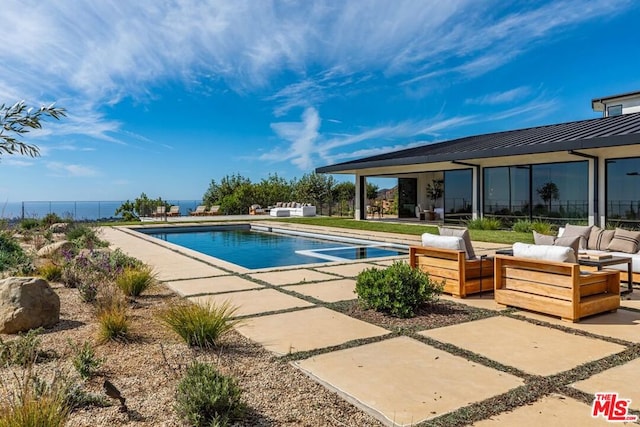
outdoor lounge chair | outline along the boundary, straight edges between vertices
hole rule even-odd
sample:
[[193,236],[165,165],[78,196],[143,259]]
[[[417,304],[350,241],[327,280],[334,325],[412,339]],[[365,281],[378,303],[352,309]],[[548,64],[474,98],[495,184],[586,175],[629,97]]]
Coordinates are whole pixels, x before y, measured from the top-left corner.
[[252,205],[251,205],[249,209],[249,214],[252,215],[261,215],[266,213],[266,212],[260,205],[256,204]]
[[[484,256],[476,257],[468,237],[468,231],[459,228],[460,236],[450,235],[435,235],[427,233],[423,234],[422,239],[423,246],[410,246],[410,265],[427,273],[432,280],[439,282],[444,281],[443,292],[458,298],[464,298],[470,294],[493,290],[493,276],[494,272],[493,259]],[[442,228],[440,233],[446,233],[448,229]]]
[[494,296],[496,303],[505,306],[510,306],[543,313],[560,317],[563,321],[578,322],[582,317],[605,312],[616,311],[620,304],[620,272],[615,270],[591,271],[581,271],[581,267],[575,260],[574,250],[568,247],[544,245],[531,245],[516,243],[513,247],[514,256],[495,255],[495,291]]
[[151,214],[152,217],[162,217],[166,215],[166,207],[163,205],[161,205],[156,207],[156,211]]
[[172,205],[166,215],[172,217],[176,216],[180,216],[180,207],[176,205]]
[[215,206],[211,206],[209,210],[206,213],[206,215],[219,215],[221,214],[220,209],[220,205],[213,205]]
[[206,206],[204,205],[198,205],[194,211],[190,212],[190,215],[195,216],[201,216],[206,214]]

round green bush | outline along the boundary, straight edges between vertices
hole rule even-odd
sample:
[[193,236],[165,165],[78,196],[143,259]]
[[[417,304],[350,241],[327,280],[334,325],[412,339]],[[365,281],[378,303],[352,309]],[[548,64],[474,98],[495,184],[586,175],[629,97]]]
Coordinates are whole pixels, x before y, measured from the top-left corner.
[[418,269],[414,269],[405,262],[397,261],[385,269],[372,268],[364,270],[358,275],[356,283],[356,291],[359,301],[364,307],[387,313],[397,317],[406,318],[415,316],[416,311],[421,304],[437,300],[443,288],[443,283],[432,282],[427,274]]
[[245,406],[241,400],[241,390],[233,378],[222,375],[211,365],[199,362],[195,362],[187,368],[185,377],[181,380],[177,387],[176,406],[178,413],[188,421],[190,425],[197,427],[208,426],[225,426],[234,421],[241,419],[245,410]]

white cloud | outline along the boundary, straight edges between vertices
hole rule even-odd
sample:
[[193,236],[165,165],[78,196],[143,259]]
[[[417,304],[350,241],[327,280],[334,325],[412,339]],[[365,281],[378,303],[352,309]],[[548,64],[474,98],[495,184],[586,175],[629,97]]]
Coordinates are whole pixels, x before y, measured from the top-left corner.
[[55,99],[69,110],[69,117],[44,129],[38,136],[78,134],[113,143],[125,143],[118,135],[123,124],[109,119],[100,110],[104,105],[117,103],[126,97],[144,100],[151,98],[154,85],[182,80],[186,86],[197,88],[202,75],[224,83],[238,93],[260,92],[267,102],[272,102],[275,116],[281,116],[295,108],[317,108],[328,99],[359,89],[364,81],[378,80],[382,85],[388,77],[402,77],[407,85],[429,87],[430,80],[451,75],[472,78],[501,66],[542,41],[551,42],[572,26],[596,19],[606,19],[636,5],[630,0],[613,0],[605,2],[570,0],[522,4],[517,12],[509,12],[503,2],[475,2],[468,0],[433,2],[360,0],[345,2],[323,1],[303,2],[235,0],[199,0],[115,2],[99,1],[74,3],[26,0],[3,2],[0,14],[2,22],[19,23],[6,32],[0,48],[0,97],[11,100],[24,98],[30,103],[37,104]]
[[90,167],[76,164],[67,164],[59,162],[48,162],[45,166],[50,170],[57,176],[84,177],[89,177],[98,175],[98,171]]
[[495,105],[509,103],[520,100],[530,95],[532,89],[526,86],[522,86],[501,92],[496,92],[484,95],[476,98],[472,98],[465,100],[465,104],[486,105]]
[[287,122],[273,123],[271,126],[275,133],[281,138],[289,142],[290,145],[285,152],[273,152],[263,155],[261,159],[268,160],[289,160],[302,170],[308,170],[314,166],[312,158],[316,150],[316,142],[320,125],[320,117],[316,109],[310,107],[305,110],[301,118],[302,122]]
[[11,158],[7,158],[3,156],[1,157],[0,158],[0,165],[19,167],[29,167],[35,164],[31,161],[20,159],[14,158],[16,157]]

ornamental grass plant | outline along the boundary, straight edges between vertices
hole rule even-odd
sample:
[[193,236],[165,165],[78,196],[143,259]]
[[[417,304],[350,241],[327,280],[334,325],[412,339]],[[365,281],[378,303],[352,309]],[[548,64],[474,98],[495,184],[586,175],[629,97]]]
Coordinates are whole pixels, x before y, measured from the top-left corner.
[[190,347],[211,348],[218,346],[220,337],[232,329],[240,321],[232,319],[238,308],[232,306],[229,301],[226,301],[220,305],[212,304],[206,304],[202,305],[183,302],[172,306],[159,314],[160,320],[181,337]]
[[145,265],[134,267],[127,267],[115,277],[115,282],[117,286],[126,296],[137,297],[156,283],[156,277],[151,268]]

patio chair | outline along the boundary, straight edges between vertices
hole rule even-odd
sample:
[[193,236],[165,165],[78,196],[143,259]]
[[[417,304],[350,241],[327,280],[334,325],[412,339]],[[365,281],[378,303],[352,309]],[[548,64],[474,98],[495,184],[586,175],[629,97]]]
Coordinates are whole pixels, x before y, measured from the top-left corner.
[[206,213],[206,215],[219,215],[221,214],[220,209],[220,205],[214,205],[210,207],[210,208]]
[[493,259],[485,256],[476,257],[468,237],[468,232],[464,229],[462,236],[446,235],[435,235],[428,233],[422,235],[422,246],[410,246],[410,265],[427,273],[432,280],[439,282],[444,281],[443,292],[458,298],[464,298],[471,294],[493,290],[493,276],[494,272]]
[[205,215],[206,213],[206,206],[204,205],[198,205],[194,211],[190,212],[190,215],[194,216],[198,216]]
[[531,245],[516,243],[513,247],[514,256],[495,255],[495,301],[499,304],[543,313],[560,317],[563,321],[576,322],[583,317],[599,313],[616,311],[620,306],[620,272],[615,270],[591,271],[581,271],[580,266],[576,261],[573,249],[568,247],[544,245]]
[[161,205],[156,207],[156,211],[151,214],[152,217],[161,217],[165,216],[166,212],[166,207],[163,205]]
[[264,214],[266,213],[264,209],[259,205],[257,204],[253,204],[255,205],[251,205],[249,209],[249,214],[252,215],[259,215]]
[[166,215],[171,217],[180,216],[180,207],[177,205],[172,205]]

